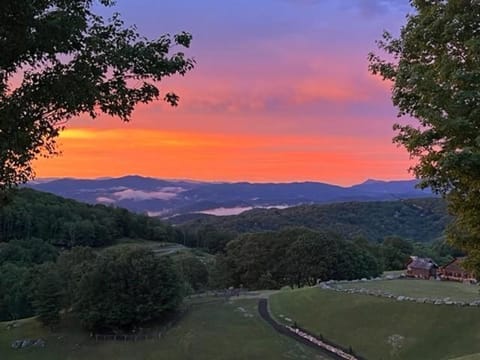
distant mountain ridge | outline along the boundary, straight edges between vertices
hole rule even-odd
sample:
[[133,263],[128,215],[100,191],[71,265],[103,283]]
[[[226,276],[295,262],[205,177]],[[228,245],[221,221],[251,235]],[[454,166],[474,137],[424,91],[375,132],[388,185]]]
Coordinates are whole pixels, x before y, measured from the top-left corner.
[[233,215],[244,209],[274,207],[286,207],[305,204],[316,204],[355,201],[377,201],[432,197],[431,191],[416,189],[417,180],[397,181],[368,180],[360,184],[348,187],[316,182],[268,183],[259,183],[239,182],[235,183],[219,182],[206,182],[183,180],[166,180],[133,175],[117,178],[87,179],[66,178],[39,180],[26,185],[34,189],[93,204],[98,203],[119,206],[138,212],[146,212],[153,216],[168,217],[178,215],[201,212],[215,213],[218,209],[222,210],[221,214],[229,215],[229,209]]

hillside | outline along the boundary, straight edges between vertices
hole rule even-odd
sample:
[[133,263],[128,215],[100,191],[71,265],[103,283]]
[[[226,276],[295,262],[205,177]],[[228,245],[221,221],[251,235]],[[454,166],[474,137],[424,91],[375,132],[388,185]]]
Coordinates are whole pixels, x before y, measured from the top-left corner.
[[[217,298],[209,298],[196,303],[190,303],[190,309],[182,319],[159,339],[135,342],[109,341],[97,343],[89,337],[87,332],[81,330],[75,322],[65,322],[55,332],[50,332],[33,319],[17,321],[18,327],[8,330],[5,323],[0,323],[0,347],[3,359],[14,360],[60,360],[67,359],[74,360],[97,359],[111,360],[150,359],[169,359],[173,360],[192,359],[206,360],[217,359],[309,359],[327,360],[314,351],[278,334],[257,315],[257,300],[235,300],[227,302]],[[10,345],[14,340],[26,338],[34,339],[43,338],[46,342],[45,348],[11,349]]]
[[[419,359],[430,360],[446,360],[480,352],[480,345],[477,339],[480,328],[480,314],[477,308],[443,305],[421,304],[413,302],[405,302],[365,295],[349,294],[314,288],[285,292],[281,292],[270,297],[270,310],[279,321],[286,318],[293,319],[300,326],[315,334],[321,335],[330,340],[347,347],[351,347],[359,354],[370,360],[390,359],[415,360]],[[438,286],[442,286],[443,282],[435,282]]]
[[[212,227],[220,231],[239,233],[278,230],[287,227],[295,227],[302,226],[317,230],[332,230],[348,238],[353,238],[361,236],[373,241],[379,241],[388,236],[394,235],[420,242],[428,242],[442,237],[449,220],[444,201],[436,198],[418,199],[392,201],[358,202],[339,203],[320,205],[305,205],[284,209],[256,209],[234,216],[211,216],[205,215],[191,219],[188,215],[183,217],[186,221],[180,226],[185,232],[194,233]],[[179,219],[172,218],[172,222],[179,222]]]
[[65,199],[58,196],[29,189],[22,189],[15,192],[5,206],[0,207],[0,242],[21,239],[40,238],[52,244],[67,247],[78,245],[89,246],[103,246],[108,245],[119,239],[126,238],[139,238],[158,241],[174,241],[175,233],[173,228],[157,219],[153,219],[143,215],[132,213],[124,209],[110,207],[102,205],[90,205],[72,200]]

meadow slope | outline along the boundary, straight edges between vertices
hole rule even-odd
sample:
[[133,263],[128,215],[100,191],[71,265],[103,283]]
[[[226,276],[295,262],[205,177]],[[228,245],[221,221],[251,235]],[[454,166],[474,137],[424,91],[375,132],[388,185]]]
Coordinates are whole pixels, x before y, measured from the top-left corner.
[[[167,359],[171,360],[252,359],[256,358],[267,359],[311,359],[324,360],[322,356],[288,338],[279,335],[257,315],[257,299],[242,299],[229,302],[215,300],[194,305],[184,318],[163,337],[159,340],[151,340],[134,343],[108,342],[96,343],[74,323],[65,323],[54,334],[43,328],[33,319],[21,320],[17,329],[6,330],[6,323],[0,323],[0,351],[2,360],[87,360],[91,359],[116,360],[130,360]],[[44,338],[48,344],[43,348],[14,350],[10,348],[11,341],[23,338]]]
[[285,317],[292,319],[300,326],[346,347],[352,346],[353,350],[371,360],[387,359],[418,360],[437,360],[450,359],[480,352],[480,312],[478,308],[459,307],[443,305],[435,305],[404,302],[364,295],[345,294],[318,288],[310,288],[275,294],[270,299],[270,310],[280,322]]

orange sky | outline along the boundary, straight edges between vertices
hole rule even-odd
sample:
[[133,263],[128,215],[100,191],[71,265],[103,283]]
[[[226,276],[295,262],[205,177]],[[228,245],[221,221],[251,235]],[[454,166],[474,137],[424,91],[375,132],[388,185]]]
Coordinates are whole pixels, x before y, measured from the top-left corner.
[[[312,1],[268,0],[261,2],[228,2],[217,0],[205,0],[201,6],[192,0],[178,0],[167,5],[145,0],[133,2],[119,0],[117,9],[129,23],[136,23],[140,31],[151,37],[165,32],[190,31],[195,35],[191,52],[198,64],[195,70],[182,78],[170,79],[160,85],[163,91],[175,90],[181,97],[180,107],[172,109],[160,102],[139,106],[128,125],[107,117],[93,121],[83,116],[71,122],[59,141],[62,156],[35,161],[37,177],[100,177],[133,174],[164,178],[184,178],[201,180],[252,181],[272,181],[276,182],[314,180],[346,185],[360,182],[368,178],[385,179],[411,179],[407,170],[411,163],[406,152],[392,144],[392,125],[397,119],[389,98],[390,85],[368,74],[366,57],[384,28],[399,29],[406,11],[405,5],[387,5],[381,1],[337,0]],[[185,6],[196,8],[185,14]]]
[[[101,130],[95,129],[76,129],[66,130],[61,137],[60,144],[63,154],[58,157],[39,160],[36,166],[39,178],[57,176],[90,178],[106,176],[121,176],[127,174],[137,174],[165,178],[236,181],[246,180],[263,182],[270,181],[280,182],[306,180],[314,180],[346,185],[368,178],[373,174],[378,178],[386,179],[393,178],[409,178],[408,173],[403,177],[399,177],[395,169],[401,168],[406,169],[409,165],[408,158],[403,151],[391,151],[391,144],[377,144],[373,150],[368,139],[339,137],[303,136],[271,136],[208,134],[166,131],[134,128]],[[355,152],[351,152],[351,146],[357,148]]]

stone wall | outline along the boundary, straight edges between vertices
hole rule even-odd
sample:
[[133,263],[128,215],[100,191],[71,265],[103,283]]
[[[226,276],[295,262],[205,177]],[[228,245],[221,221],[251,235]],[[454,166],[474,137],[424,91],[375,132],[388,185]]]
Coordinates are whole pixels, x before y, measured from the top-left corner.
[[[332,280],[324,282],[321,282],[317,285],[322,289],[345,293],[352,294],[359,294],[385,298],[395,300],[400,302],[404,301],[437,305],[464,306],[480,307],[480,294],[479,296],[479,300],[471,301],[455,301],[449,298],[444,298],[422,297],[423,298],[399,295],[395,295],[383,290],[359,288],[351,289],[353,288],[342,288],[341,285],[347,285],[350,283],[362,283],[383,280],[392,280],[400,278],[391,276],[390,277],[370,279],[366,279],[347,281],[336,281]],[[406,281],[417,281],[415,280],[403,280]]]

